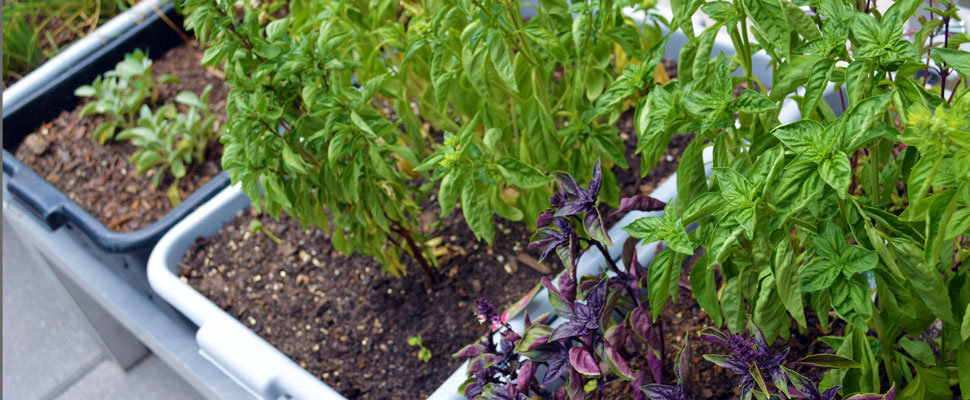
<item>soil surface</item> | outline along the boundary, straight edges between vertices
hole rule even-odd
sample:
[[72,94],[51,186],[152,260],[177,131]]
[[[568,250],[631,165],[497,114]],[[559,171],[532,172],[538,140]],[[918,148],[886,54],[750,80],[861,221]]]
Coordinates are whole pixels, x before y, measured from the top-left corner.
[[[443,238],[449,249],[447,259],[440,260],[445,282],[430,289],[420,268],[406,259],[409,273],[402,280],[381,273],[381,266],[370,257],[358,255],[343,257],[332,248],[328,235],[316,227],[304,232],[297,221],[283,215],[279,222],[249,209],[211,238],[198,240],[187,253],[179,270],[191,285],[323,381],[349,398],[376,399],[413,399],[426,397],[462,363],[450,355],[486,332],[473,315],[474,299],[487,298],[503,310],[537,284],[543,274],[528,265],[538,254],[525,250],[531,233],[522,225],[498,221],[494,248],[478,242],[457,211],[445,216],[444,226],[429,236]],[[418,359],[417,348],[407,345],[408,338],[418,335],[433,355],[427,364]],[[262,232],[252,233],[249,228],[251,220],[260,220],[266,228],[282,240],[279,245]],[[548,274],[556,272],[549,263],[544,265]],[[533,259],[515,260],[523,254]]]
[[[105,224],[109,229],[120,232],[130,232],[147,226],[174,208],[165,193],[174,179],[167,173],[156,189],[152,187],[150,174],[137,176],[136,169],[128,161],[137,149],[128,142],[110,141],[103,145],[92,140],[91,134],[97,125],[106,119],[103,115],[80,118],[80,112],[87,100],[71,111],[64,111],[54,120],[44,124],[34,133],[28,136],[17,150],[15,156]],[[215,77],[212,72],[200,65],[201,51],[196,47],[184,44],[169,51],[161,58],[153,62],[152,75],[172,74],[180,77],[181,85],[162,85],[159,105],[173,100],[178,92],[188,90],[200,94],[208,83],[213,85],[209,107],[219,118],[218,127],[225,118],[225,101],[228,89],[223,81]],[[193,163],[187,166],[187,175],[179,181],[179,191],[183,200],[220,172],[221,144],[213,143],[208,150],[206,163]]]

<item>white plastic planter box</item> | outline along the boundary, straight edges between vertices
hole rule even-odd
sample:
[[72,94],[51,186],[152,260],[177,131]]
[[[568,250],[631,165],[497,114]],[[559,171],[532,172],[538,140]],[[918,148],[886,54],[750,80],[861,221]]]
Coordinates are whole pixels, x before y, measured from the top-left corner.
[[[344,397],[299,366],[281,352],[179,278],[178,265],[187,250],[198,238],[211,236],[235,218],[238,213],[249,206],[251,200],[236,187],[229,187],[176,225],[161,239],[149,258],[148,279],[154,291],[199,327],[197,338],[200,353],[216,365],[253,394],[264,399],[292,398],[299,399],[343,399]],[[616,246],[608,248],[610,256],[615,260],[620,258],[621,246],[629,236],[622,228],[638,218],[662,214],[658,212],[629,212],[608,231]],[[462,399],[457,389],[466,380],[464,363],[428,398],[437,400]],[[580,258],[577,274],[597,274],[606,266],[600,252],[588,252]],[[525,308],[531,316],[552,311],[546,291],[543,287]],[[676,173],[659,186],[650,196],[669,203],[676,195]],[[768,56],[761,52],[754,55],[753,63],[756,75],[764,82],[772,81]],[[686,42],[686,38],[678,32],[668,41],[665,58],[676,59],[680,49]],[[785,100],[780,116],[781,122],[792,122],[800,117],[795,101]],[[658,246],[640,243],[637,255],[640,262],[645,266],[651,261]],[[733,46],[728,38],[718,37],[712,54],[734,54]],[[525,323],[522,314],[507,322],[520,333]],[[628,14],[638,22],[643,22],[644,12]],[[711,149],[706,149],[705,162],[710,161]],[[670,10],[658,10],[661,15],[671,16]]]

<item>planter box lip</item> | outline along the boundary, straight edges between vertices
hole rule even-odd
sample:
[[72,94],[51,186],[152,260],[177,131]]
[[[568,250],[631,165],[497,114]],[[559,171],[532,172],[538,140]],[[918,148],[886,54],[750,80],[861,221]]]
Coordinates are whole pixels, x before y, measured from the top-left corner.
[[[173,225],[229,184],[229,176],[223,172],[215,176],[176,207],[149,225],[132,232],[117,232],[109,229],[99,220],[19,160],[12,154],[32,128],[46,120],[51,109],[59,112],[77,102],[76,97],[57,101],[57,97],[85,83],[81,75],[100,74],[110,69],[124,54],[134,48],[147,48],[156,56],[181,42],[173,33],[165,43],[157,41],[161,29],[170,29],[164,19],[180,20],[170,0],[143,0],[98,28],[3,92],[4,128],[12,127],[6,136],[2,160],[3,171],[8,177],[7,187],[11,197],[36,216],[52,231],[66,224],[77,229],[99,249],[108,253],[127,253],[148,250]],[[30,112],[39,105],[43,110],[39,114]]]

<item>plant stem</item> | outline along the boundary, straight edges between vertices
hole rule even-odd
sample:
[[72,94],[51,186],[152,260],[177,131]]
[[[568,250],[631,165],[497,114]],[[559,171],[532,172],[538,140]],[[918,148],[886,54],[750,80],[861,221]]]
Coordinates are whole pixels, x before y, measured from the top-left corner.
[[896,369],[892,351],[888,351],[894,347],[890,345],[887,335],[888,333],[879,313],[879,309],[873,301],[872,305],[873,313],[873,321],[880,347],[880,355],[883,359],[888,379],[892,383],[900,383],[896,374]]
[[411,251],[412,257],[416,260],[431,283],[437,283],[439,280],[439,275],[436,270],[433,269],[421,249],[414,240],[409,230],[405,229],[397,222],[392,220],[393,224],[391,230],[401,236],[407,244]]

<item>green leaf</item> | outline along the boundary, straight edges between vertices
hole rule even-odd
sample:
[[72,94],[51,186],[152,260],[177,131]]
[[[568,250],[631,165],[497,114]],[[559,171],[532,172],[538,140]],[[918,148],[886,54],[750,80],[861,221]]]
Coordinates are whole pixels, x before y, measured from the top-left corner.
[[729,2],[723,1],[714,1],[705,3],[701,7],[701,11],[708,15],[712,19],[719,22],[725,22],[736,17],[735,6]]
[[[705,172],[703,158],[703,150],[705,146],[701,140],[693,140],[684,151],[677,168],[677,200],[675,203],[677,209],[683,217],[683,211],[691,205],[699,196],[708,191],[707,178]],[[684,223],[688,224],[694,220],[688,222],[686,217]]]
[[544,174],[536,168],[506,156],[499,159],[496,164],[504,177],[514,186],[526,189],[535,189],[546,185],[551,182],[551,178]]
[[946,63],[946,66],[955,69],[959,74],[965,78],[970,77],[970,52],[945,48],[933,48],[931,51],[932,58],[939,63]]
[[970,306],[967,306],[963,317],[960,332],[962,341],[967,341],[967,339],[970,339]]
[[966,341],[966,335],[964,335],[965,342],[957,351],[957,366],[956,370],[958,375],[959,385],[963,398],[970,398],[970,371],[970,346],[970,342]]
[[350,115],[352,123],[359,129],[369,138],[373,140],[377,138],[377,136],[368,124],[358,115],[356,111],[350,109]]
[[622,229],[634,237],[640,239],[644,239],[645,243],[651,243],[661,240],[667,233],[669,228],[662,217],[647,216],[637,219]]
[[842,369],[849,368],[862,368],[862,365],[852,359],[833,354],[811,354],[797,361],[798,364],[803,364],[817,367],[826,368]]
[[688,225],[703,218],[711,215],[721,209],[724,204],[723,198],[719,192],[708,192],[702,194],[688,204],[682,213],[682,223]]
[[171,203],[172,207],[176,207],[180,204],[182,200],[178,188],[178,182],[177,180],[172,184],[170,185],[166,192],[167,197]]
[[490,30],[487,39],[487,43],[489,50],[489,54],[493,63],[501,78],[512,91],[518,92],[515,76],[510,57],[510,53],[508,47],[498,30]]
[[847,106],[850,107],[858,104],[868,90],[870,85],[869,76],[872,72],[873,67],[871,61],[865,60],[855,60],[846,68],[846,78]]
[[296,154],[293,150],[285,141],[282,147],[282,152],[283,160],[286,166],[298,173],[307,173],[309,166],[303,159],[300,155]]
[[741,112],[753,114],[768,111],[777,108],[776,104],[766,97],[756,92],[749,89],[744,89],[738,98],[735,102],[735,109]]
[[709,255],[705,254],[691,269],[689,279],[692,291],[698,303],[702,308],[712,319],[715,326],[721,326],[722,319],[720,303],[717,296],[717,283],[716,283],[713,269],[709,261],[710,259]]
[[808,81],[805,87],[805,92],[801,106],[801,114],[806,117],[811,116],[822,97],[834,70],[835,64],[835,60],[826,58],[819,61],[813,65]]
[[792,28],[807,41],[818,39],[822,37],[814,20],[807,13],[794,3],[789,1],[781,1],[782,5],[784,9],[787,19]]
[[777,61],[790,58],[790,28],[781,4],[780,0],[750,0],[742,3],[749,19],[754,25],[754,33],[760,44],[764,46],[769,55]]
[[[553,330],[551,327],[540,324],[531,324],[524,332],[520,340],[515,349],[516,353],[526,353],[537,344],[541,344],[546,343]],[[555,295],[550,292],[550,296]]]
[[575,16],[573,20],[572,29],[573,40],[577,57],[583,57],[585,53],[586,43],[589,39],[588,34],[591,22],[589,16],[586,12],[581,12]]
[[777,292],[781,300],[785,307],[789,312],[802,327],[807,327],[802,299],[802,294],[798,276],[798,264],[793,261],[793,253],[790,247],[789,240],[783,238],[775,247],[772,261],[774,280],[777,287]]
[[842,268],[845,273],[854,274],[870,270],[876,267],[878,260],[878,254],[875,252],[857,245],[852,245],[847,247],[841,256]]
[[684,257],[670,250],[664,250],[657,255],[652,263],[648,271],[648,292],[652,313],[653,320],[656,321],[660,314],[667,300],[672,279],[680,277],[680,262]]
[[868,283],[865,277],[859,273],[849,278],[843,278],[837,279],[831,288],[830,292],[832,300],[832,304],[839,316],[847,322],[861,329],[865,329],[869,320],[872,316],[872,308]]
[[119,124],[119,121],[113,119],[104,122],[98,125],[92,133],[92,139],[103,145],[104,143],[112,138]]
[[496,147],[502,139],[503,135],[503,130],[499,128],[490,128],[486,130],[483,140],[483,143],[489,151],[496,151]]
[[447,215],[458,200],[463,187],[464,175],[459,171],[453,171],[444,176],[439,187],[438,198],[439,206],[442,211],[442,216]]
[[831,287],[840,275],[840,269],[829,261],[822,259],[816,259],[798,271],[799,279],[799,285],[802,291],[811,292],[825,289]]
[[175,98],[176,102],[193,107],[201,109],[207,109],[207,105],[200,100],[196,94],[190,91],[182,91],[177,94]]
[[851,29],[854,36],[862,45],[871,44],[883,44],[880,39],[881,31],[879,24],[873,16],[862,13],[856,13],[852,21]]
[[822,178],[828,185],[834,189],[839,197],[843,198],[847,195],[851,179],[851,166],[848,158],[844,153],[838,152],[830,158],[823,161],[819,168],[819,172]]
[[90,97],[94,96],[97,92],[96,92],[95,88],[89,85],[83,85],[74,90],[74,95],[80,97]]
[[797,154],[803,153],[807,150],[817,148],[819,139],[823,130],[823,126],[818,122],[811,120],[804,119],[795,122],[779,126],[771,131],[772,135],[779,139],[786,147]]
[[931,312],[945,322],[955,324],[955,320],[952,312],[950,299],[948,293],[939,273],[934,266],[926,266],[923,260],[923,251],[908,240],[890,237],[889,242],[895,251],[897,263],[901,268],[904,276],[913,287],[920,299],[924,302]]
[[726,324],[732,332],[738,333],[743,331],[745,322],[745,305],[741,294],[740,277],[735,277],[727,280],[721,294],[721,304]]
[[951,240],[964,233],[970,228],[970,207],[965,207],[954,212],[950,219],[949,224],[947,225],[943,240]]
[[472,182],[466,183],[462,189],[461,194],[461,202],[463,214],[466,222],[479,240],[484,238],[491,247],[495,235],[492,214],[489,204],[488,191],[488,187],[476,179]]
[[927,343],[919,340],[912,340],[906,337],[902,337],[898,342],[900,346],[916,360],[927,366],[932,366],[936,364],[936,358],[932,349]]

